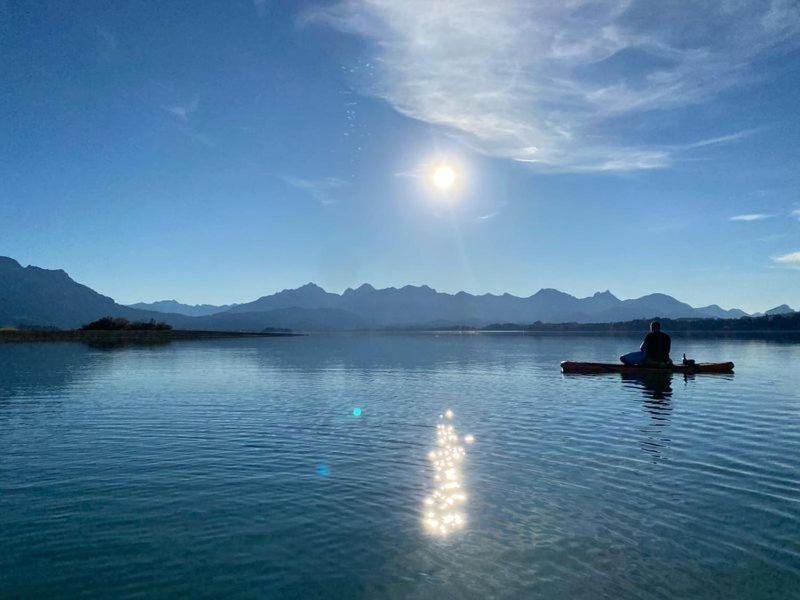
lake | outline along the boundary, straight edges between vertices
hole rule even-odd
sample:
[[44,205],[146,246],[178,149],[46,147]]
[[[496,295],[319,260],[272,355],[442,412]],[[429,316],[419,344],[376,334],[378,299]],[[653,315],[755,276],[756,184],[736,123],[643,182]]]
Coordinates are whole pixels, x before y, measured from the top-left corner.
[[0,353],[0,597],[90,597],[159,596],[301,598],[798,598],[800,579],[800,344],[731,340],[674,339],[672,352],[707,361],[735,361],[736,375],[632,379],[618,375],[563,376],[557,368],[560,360],[610,360],[638,346],[638,339],[599,336],[424,334],[344,334],[288,338],[177,342],[161,346],[100,349],[77,343],[4,344]]

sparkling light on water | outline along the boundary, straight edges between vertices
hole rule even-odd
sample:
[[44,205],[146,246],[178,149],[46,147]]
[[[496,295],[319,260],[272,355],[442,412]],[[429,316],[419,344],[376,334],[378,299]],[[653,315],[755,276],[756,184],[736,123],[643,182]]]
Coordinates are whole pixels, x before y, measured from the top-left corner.
[[464,447],[459,444],[460,439],[453,425],[447,422],[453,420],[454,412],[448,408],[439,418],[436,431],[436,447],[429,452],[428,457],[431,462],[434,473],[433,491],[423,502],[423,520],[426,530],[433,534],[444,536],[465,526],[466,518],[463,508],[467,499],[461,472],[461,466],[466,455]]

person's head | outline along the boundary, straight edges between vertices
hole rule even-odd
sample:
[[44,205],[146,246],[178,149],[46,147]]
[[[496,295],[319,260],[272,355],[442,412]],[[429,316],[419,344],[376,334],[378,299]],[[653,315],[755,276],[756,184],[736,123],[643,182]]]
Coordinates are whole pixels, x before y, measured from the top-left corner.
[[652,321],[650,325],[650,331],[654,333],[659,332],[660,332],[661,328],[661,325],[659,321]]

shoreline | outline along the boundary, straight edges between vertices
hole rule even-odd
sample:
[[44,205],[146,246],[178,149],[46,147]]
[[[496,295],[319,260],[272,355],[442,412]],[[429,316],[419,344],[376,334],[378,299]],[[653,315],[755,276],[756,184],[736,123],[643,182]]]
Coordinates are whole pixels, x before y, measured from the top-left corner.
[[82,342],[104,344],[116,344],[120,343],[141,344],[177,341],[255,337],[288,337],[301,336],[302,334],[291,332],[239,332],[217,331],[173,330],[160,331],[152,330],[64,330],[50,331],[28,330],[0,330],[0,343],[49,342]]

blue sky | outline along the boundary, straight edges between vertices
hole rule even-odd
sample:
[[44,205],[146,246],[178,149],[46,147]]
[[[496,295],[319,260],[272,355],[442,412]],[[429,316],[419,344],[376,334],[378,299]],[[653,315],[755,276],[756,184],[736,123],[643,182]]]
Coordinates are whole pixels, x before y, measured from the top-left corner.
[[[0,1],[0,252],[26,264],[65,269],[76,279],[122,302],[174,298],[186,302],[238,302],[311,281],[336,292],[366,281],[378,287],[423,283],[444,291],[531,293],[552,286],[580,296],[607,289],[624,298],[661,290],[698,306],[714,302],[758,311],[785,302],[800,309],[800,10],[793,1],[669,3],[629,0],[584,2],[361,0],[318,2],[226,1],[93,4]],[[457,172],[457,186],[444,193],[431,185],[431,170],[445,162]]]

